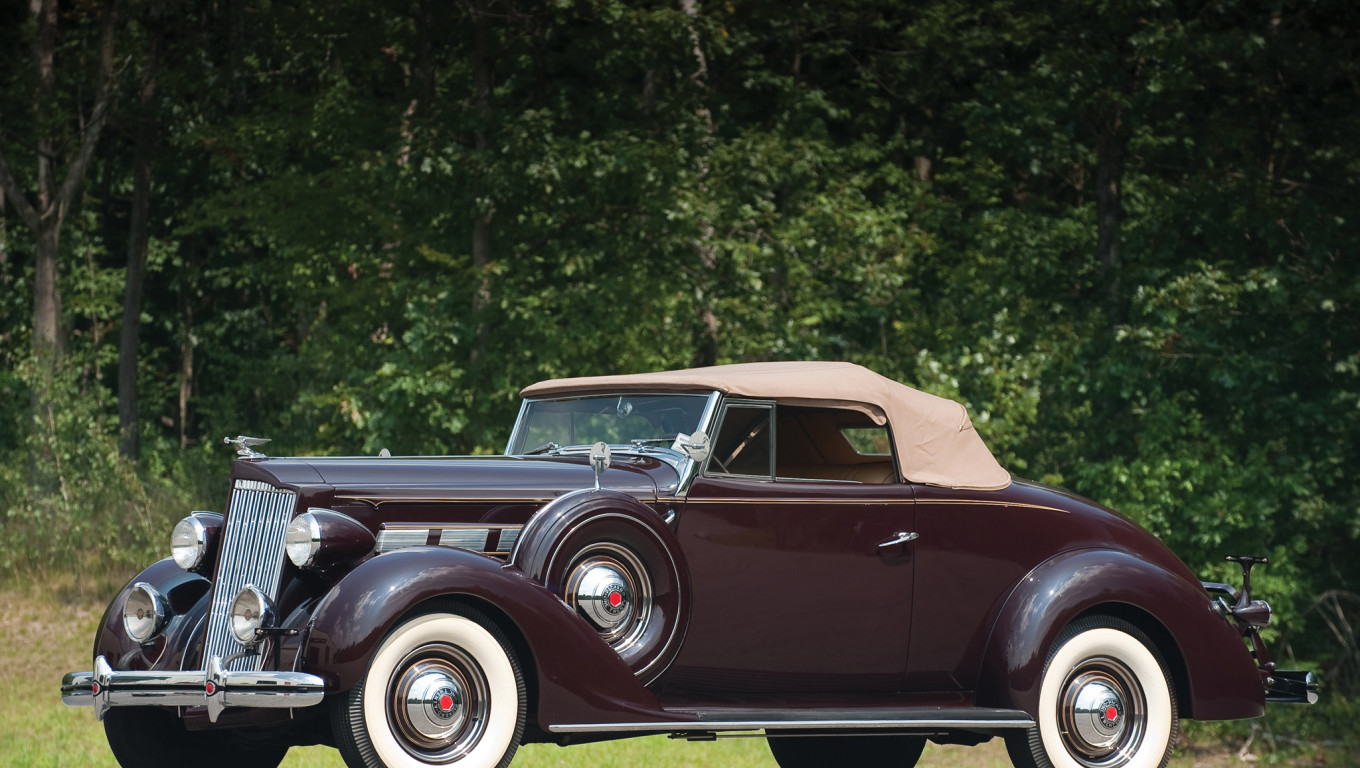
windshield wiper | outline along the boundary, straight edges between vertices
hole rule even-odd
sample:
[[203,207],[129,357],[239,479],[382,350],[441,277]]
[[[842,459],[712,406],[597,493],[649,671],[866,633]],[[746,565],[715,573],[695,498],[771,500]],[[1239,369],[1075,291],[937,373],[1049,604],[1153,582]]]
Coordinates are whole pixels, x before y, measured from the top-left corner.
[[634,438],[630,440],[630,444],[636,449],[641,450],[649,450],[648,444],[657,444],[672,447],[676,437],[673,435],[669,437],[647,438]]
[[521,454],[526,456],[547,453],[561,453],[562,446],[554,442],[550,441]]

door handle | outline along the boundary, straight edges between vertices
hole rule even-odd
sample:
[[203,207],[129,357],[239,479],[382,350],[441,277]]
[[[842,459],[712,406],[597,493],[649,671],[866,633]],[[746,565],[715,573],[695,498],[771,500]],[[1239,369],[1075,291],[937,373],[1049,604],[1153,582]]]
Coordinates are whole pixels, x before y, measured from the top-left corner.
[[899,532],[894,534],[891,538],[882,542],[877,545],[879,549],[885,549],[913,541],[919,538],[919,534],[915,532]]

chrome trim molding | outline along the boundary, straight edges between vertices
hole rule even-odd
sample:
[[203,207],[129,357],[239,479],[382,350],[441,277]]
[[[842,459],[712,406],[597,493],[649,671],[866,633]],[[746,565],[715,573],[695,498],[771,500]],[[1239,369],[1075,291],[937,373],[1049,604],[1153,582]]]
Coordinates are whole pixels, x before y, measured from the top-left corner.
[[511,434],[502,455],[511,456],[511,448],[517,441],[524,422],[524,416],[530,402],[530,399],[522,399],[520,408],[515,419]]
[[377,537],[375,550],[379,555],[399,549],[427,545],[431,528],[416,529],[385,528],[380,531]]
[[[437,546],[463,549],[493,556],[505,555],[510,552],[523,526],[498,524],[437,526],[421,525],[400,525],[384,526],[378,535],[375,550],[379,555],[400,549],[427,545],[433,535]],[[498,540],[493,549],[491,543],[492,531],[499,531]]]
[[1019,509],[1029,509],[1066,514],[1070,514],[1070,510],[1047,506],[1020,502],[971,499],[917,499],[916,503],[918,507],[930,505],[965,505],[1009,507]]
[[[914,505],[918,508],[935,504],[942,505],[961,505],[992,506],[1055,512],[1067,514],[1067,510],[1044,506],[1015,502],[1006,502],[983,500],[939,500],[933,499],[915,500],[910,496],[905,495],[897,497],[881,496],[883,497],[855,496],[830,499],[807,497],[776,497],[760,498],[738,497],[700,497],[687,499],[687,503],[698,504],[754,505],[842,505],[893,504]],[[750,479],[752,476],[723,475],[722,478]],[[865,484],[853,484],[857,487],[866,487]]]
[[980,710],[975,715],[966,710],[929,710],[923,711],[922,717],[888,717],[868,719],[850,718],[805,719],[793,718],[785,719],[691,720],[656,722],[557,724],[548,726],[548,731],[554,733],[630,732],[634,733],[768,731],[821,729],[826,730],[1003,730],[1034,728],[1034,720],[1021,711],[997,710]]
[[[671,495],[682,500],[687,496],[690,488],[700,472],[700,463],[687,456],[685,461],[678,469],[678,478],[675,488],[671,491]],[[715,427],[715,422],[721,395],[715,391],[710,394],[704,410],[700,418],[696,432],[702,432],[707,435],[711,451],[714,443]]]
[[439,546],[467,549],[477,551],[485,551],[490,532],[489,528],[447,528],[440,531],[438,540]]
[[67,673],[62,680],[62,701],[68,706],[93,706],[97,719],[102,721],[108,708],[123,706],[207,706],[210,720],[216,722],[222,711],[229,707],[282,708],[299,708],[317,705],[324,699],[325,681],[318,676],[296,672],[253,671],[235,672],[223,670],[221,658],[215,656],[210,659],[206,671],[117,671],[112,669],[104,656],[95,659],[95,671]]
[[[432,496],[428,497],[402,496],[381,497],[377,496],[336,496],[337,501],[351,502],[368,504],[379,509],[384,505],[399,504],[439,505],[446,504],[510,505],[540,506],[553,501],[561,496],[524,495],[520,497],[505,495],[496,497],[478,496]],[[616,488],[617,491],[630,495],[644,503],[653,503],[657,501],[656,495],[642,492],[640,489]],[[655,454],[648,454],[643,454],[651,458],[658,458]]]

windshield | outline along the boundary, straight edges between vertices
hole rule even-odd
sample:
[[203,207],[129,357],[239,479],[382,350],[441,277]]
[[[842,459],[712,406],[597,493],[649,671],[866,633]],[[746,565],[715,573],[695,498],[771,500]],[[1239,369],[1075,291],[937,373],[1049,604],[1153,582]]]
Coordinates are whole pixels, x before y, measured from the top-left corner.
[[600,441],[623,446],[635,442],[669,448],[678,435],[694,433],[699,427],[710,396],[702,394],[678,394],[656,395],[634,394],[533,401],[528,402],[514,431],[514,440],[507,452],[516,455],[573,446],[588,446]]

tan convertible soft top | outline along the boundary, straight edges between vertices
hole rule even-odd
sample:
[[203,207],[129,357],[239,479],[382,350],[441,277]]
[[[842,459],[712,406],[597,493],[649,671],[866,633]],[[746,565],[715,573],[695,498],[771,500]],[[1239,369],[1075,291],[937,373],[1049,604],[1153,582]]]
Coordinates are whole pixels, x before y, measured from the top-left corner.
[[902,475],[911,482],[954,488],[997,490],[1010,485],[1010,474],[1000,466],[973,427],[965,408],[959,403],[915,390],[853,363],[808,361],[751,363],[649,373],[556,379],[536,383],[522,390],[522,397],[533,398],[613,392],[671,392],[716,391],[735,396],[772,399],[785,404],[851,408],[868,414],[877,424],[890,424]]

